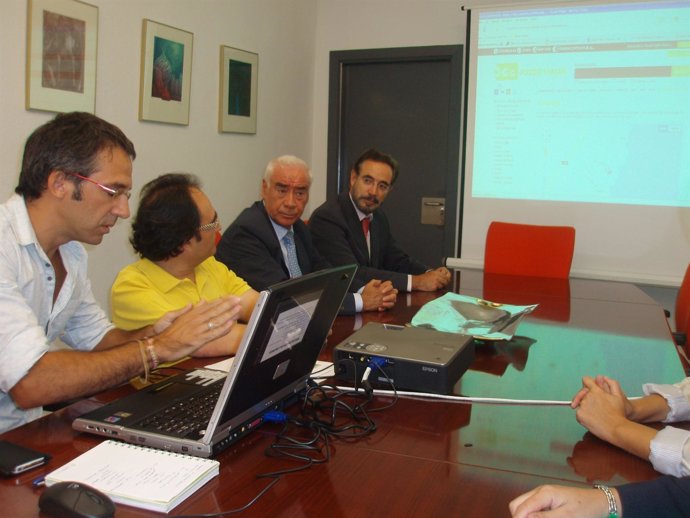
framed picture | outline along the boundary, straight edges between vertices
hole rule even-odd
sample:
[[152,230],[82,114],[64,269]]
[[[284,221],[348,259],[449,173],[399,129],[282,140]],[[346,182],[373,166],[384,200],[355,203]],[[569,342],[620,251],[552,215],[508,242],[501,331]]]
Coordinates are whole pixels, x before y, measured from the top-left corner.
[[185,125],[189,125],[189,117],[191,82],[193,34],[189,32],[152,21],[144,18],[142,30],[142,46],[140,88],[139,119]]
[[96,71],[98,21],[98,7],[75,0],[29,0],[27,18],[26,109],[32,109],[56,112],[82,111],[95,113]]
[[220,46],[220,83],[219,114],[219,132],[256,133],[257,115],[258,54],[225,46]]

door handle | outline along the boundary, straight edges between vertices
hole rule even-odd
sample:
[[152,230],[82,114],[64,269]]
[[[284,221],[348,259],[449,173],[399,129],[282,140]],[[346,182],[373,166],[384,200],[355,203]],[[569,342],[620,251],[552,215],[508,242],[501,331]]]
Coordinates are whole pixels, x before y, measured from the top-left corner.
[[421,224],[426,225],[443,226],[445,222],[445,198],[437,197],[434,198],[430,197],[421,198]]

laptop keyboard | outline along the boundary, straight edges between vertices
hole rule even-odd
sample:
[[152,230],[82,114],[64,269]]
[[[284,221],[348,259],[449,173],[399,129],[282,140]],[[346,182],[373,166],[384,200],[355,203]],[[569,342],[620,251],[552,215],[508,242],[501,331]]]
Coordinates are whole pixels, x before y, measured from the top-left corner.
[[223,382],[214,384],[209,390],[178,402],[143,420],[137,427],[146,430],[155,431],[179,437],[196,439],[202,437],[208,424],[223,386]]

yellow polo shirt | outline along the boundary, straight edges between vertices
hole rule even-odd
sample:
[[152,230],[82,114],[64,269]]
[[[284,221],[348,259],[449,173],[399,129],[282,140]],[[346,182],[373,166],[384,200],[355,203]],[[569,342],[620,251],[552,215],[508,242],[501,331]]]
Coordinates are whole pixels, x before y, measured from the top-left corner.
[[156,323],[165,313],[182,308],[189,303],[199,303],[202,299],[208,301],[216,299],[224,295],[233,295],[240,296],[251,288],[245,281],[213,257],[210,257],[195,268],[196,282],[186,279],[179,279],[173,276],[148,259],[142,259],[129,265],[120,271],[111,289],[110,301],[113,321],[117,327],[126,330],[138,329]]

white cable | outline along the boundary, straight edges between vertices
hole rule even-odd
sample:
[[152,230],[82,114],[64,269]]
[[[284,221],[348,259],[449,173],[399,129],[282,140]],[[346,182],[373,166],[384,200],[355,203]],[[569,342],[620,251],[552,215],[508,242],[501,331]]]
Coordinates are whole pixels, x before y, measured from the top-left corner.
[[[396,395],[413,399],[428,400],[444,400],[453,402],[464,403],[496,404],[515,405],[557,406],[569,406],[572,401],[546,400],[523,400],[503,398],[477,397],[468,397],[462,396],[404,391],[399,390],[395,391],[390,390],[374,389],[374,395]],[[342,387],[338,386],[337,389],[344,391],[351,391],[354,387]]]

